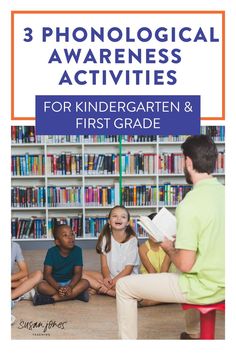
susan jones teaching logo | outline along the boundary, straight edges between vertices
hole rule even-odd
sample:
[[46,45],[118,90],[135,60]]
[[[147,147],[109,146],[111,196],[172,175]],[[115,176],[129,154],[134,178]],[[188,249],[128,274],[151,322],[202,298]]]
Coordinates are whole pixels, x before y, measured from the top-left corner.
[[42,321],[26,321],[22,319],[21,318],[18,325],[18,329],[22,330],[26,330],[32,333],[33,336],[50,336],[53,330],[60,330],[62,331],[66,329],[66,327],[67,321],[58,321],[54,320]]

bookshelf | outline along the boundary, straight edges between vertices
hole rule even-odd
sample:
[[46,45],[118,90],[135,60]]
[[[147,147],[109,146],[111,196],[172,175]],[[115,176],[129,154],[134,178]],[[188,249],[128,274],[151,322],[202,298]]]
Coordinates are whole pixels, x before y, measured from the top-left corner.
[[[176,206],[190,189],[186,184],[182,168],[181,144],[186,136],[168,137],[155,136],[149,137],[127,136],[60,136],[36,136],[34,127],[12,126],[12,237],[20,241],[42,241],[52,240],[52,230],[54,218],[61,222],[70,224],[75,232],[77,238],[83,240],[95,240],[106,221],[106,217],[111,207],[118,204],[124,204],[130,211],[133,225],[140,238],[145,237],[143,231],[137,224],[137,217],[157,211],[159,207],[165,206],[174,212]],[[202,127],[203,133],[214,135],[220,155],[216,174],[224,184],[224,127]]]

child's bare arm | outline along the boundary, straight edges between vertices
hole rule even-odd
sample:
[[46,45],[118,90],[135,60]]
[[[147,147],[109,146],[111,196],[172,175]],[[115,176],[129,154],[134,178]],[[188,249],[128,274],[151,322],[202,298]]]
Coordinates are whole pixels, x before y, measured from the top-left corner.
[[170,268],[171,261],[168,255],[166,255],[161,266],[160,272],[168,272],[169,270],[169,266]]
[[133,265],[127,265],[123,270],[112,279],[113,282],[111,287],[109,288],[114,288],[116,283],[118,280],[119,279],[123,277],[131,274],[133,270]]
[[144,244],[142,244],[139,248],[139,254],[141,262],[149,274],[150,273],[156,273],[156,271],[155,269],[149,260],[147,256],[148,249],[146,245]]
[[19,269],[18,272],[13,273],[11,276],[11,280],[12,282],[20,280],[28,276],[28,269],[27,265],[25,261],[21,261],[17,262],[17,264]]
[[110,278],[110,271],[107,263],[107,259],[105,255],[101,254],[100,258],[101,264],[101,272],[104,278]]
[[58,291],[60,287],[60,286],[53,277],[52,274],[52,266],[46,265],[44,267],[43,276],[44,280],[45,280],[54,288]]
[[74,269],[74,274],[69,285],[67,286],[69,286],[73,289],[74,286],[81,280],[82,274],[82,266],[75,266]]

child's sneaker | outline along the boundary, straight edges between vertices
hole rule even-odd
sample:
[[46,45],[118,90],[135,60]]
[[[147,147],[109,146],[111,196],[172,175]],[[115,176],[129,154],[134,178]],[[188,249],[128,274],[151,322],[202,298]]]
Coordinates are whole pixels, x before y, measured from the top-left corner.
[[89,294],[87,290],[84,291],[76,297],[76,299],[84,302],[89,302]]
[[33,305],[36,306],[40,305],[53,304],[55,301],[51,296],[39,294],[40,293],[35,293],[33,300]]
[[20,297],[20,300],[33,300],[33,299],[35,295],[35,290],[33,289],[29,291]]
[[11,314],[11,325],[13,325],[16,320],[16,317],[15,316]]

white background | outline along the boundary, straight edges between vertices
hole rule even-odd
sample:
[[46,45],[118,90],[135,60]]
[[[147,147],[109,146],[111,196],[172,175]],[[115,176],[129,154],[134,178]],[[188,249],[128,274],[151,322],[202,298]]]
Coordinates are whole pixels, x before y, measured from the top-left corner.
[[[15,14],[15,28],[14,32],[15,44],[15,53],[14,57],[15,69],[15,117],[35,117],[35,95],[106,95],[111,93],[115,95],[201,95],[201,117],[222,117],[222,14],[96,14]],[[131,74],[131,85],[126,85],[124,73],[116,86],[110,78],[108,71],[113,70],[115,74],[120,70],[141,70],[150,70],[151,79],[153,70],[161,70],[165,72],[163,80],[164,85],[154,85],[152,78],[150,85],[145,85],[145,80],[141,78],[141,84],[137,86]],[[145,48],[158,49],[169,49],[169,58],[172,59],[171,50],[175,48],[180,49],[181,62],[177,64],[169,62],[164,64],[158,63],[159,55],[155,55],[157,64],[145,64]],[[167,42],[159,42],[153,37],[149,42],[142,42],[137,39],[136,34],[141,27],[148,27],[154,35],[157,28],[166,27],[169,38]],[[87,79],[88,85],[78,85],[74,80],[74,75],[79,70],[107,70],[107,86],[102,84],[101,75],[98,77],[96,86],[91,84],[91,75],[82,75],[81,80]],[[91,27],[98,29],[103,26],[105,30],[105,42],[99,41],[91,42],[89,34]],[[113,42],[106,38],[107,31],[113,27],[119,27],[124,34],[123,38],[118,42]],[[135,62],[128,64],[127,54],[128,47],[136,53],[136,49],[141,48],[143,55],[142,63]],[[67,63],[64,54],[64,49],[73,50],[81,49],[81,59],[78,64],[73,60]],[[88,39],[82,42],[76,42],[72,36],[72,31],[78,27],[84,27],[88,33]],[[107,48],[111,50],[111,63],[99,64],[99,49]],[[124,56],[126,64],[114,64],[114,52],[115,48],[127,50]],[[192,38],[192,42],[183,42],[178,37],[178,31],[184,27],[190,27],[192,32],[186,32],[184,36]],[[63,34],[65,27],[69,27],[69,42],[65,42],[65,38],[60,36],[60,42],[56,42],[56,30],[57,26]],[[90,48],[93,52],[98,63],[94,64],[90,62],[83,65],[82,61]],[[177,82],[174,86],[166,83],[168,79],[166,74],[168,70],[175,70]],[[74,85],[65,84],[59,85],[62,75],[66,69]],[[24,27],[30,27],[33,31],[33,40],[29,42],[22,41],[25,37]],[[54,49],[59,53],[62,63],[48,63]],[[43,27],[51,27],[54,33],[43,42],[42,37]],[[193,41],[200,27],[201,27],[208,41]],[[125,37],[125,28],[130,26],[132,36],[136,42],[126,42]],[[210,27],[214,28],[214,38],[218,38],[220,42],[210,42]],[[176,40],[171,42],[171,31],[172,27],[176,28]]]
[[[202,353],[207,354],[230,353],[235,352],[236,306],[236,285],[235,274],[236,264],[235,202],[236,198],[235,193],[235,136],[236,121],[235,100],[235,65],[236,61],[235,54],[236,33],[235,26],[236,13],[235,8],[235,1],[229,0],[222,1],[216,0],[161,1],[157,0],[151,1],[146,0],[144,4],[135,2],[119,0],[119,2],[91,1],[82,2],[69,0],[61,1],[57,0],[11,1],[0,1],[1,6],[0,17],[0,31],[1,35],[0,48],[0,93],[1,97],[0,112],[1,125],[0,134],[1,182],[1,230],[0,263],[1,269],[0,314],[1,318],[0,325],[1,346],[4,353],[48,353],[52,351],[58,353],[70,352],[93,351],[97,353],[119,353],[123,350],[126,353],[149,351],[172,353]],[[53,341],[49,340],[41,341],[10,341],[10,334],[10,254],[10,128],[10,13],[12,9],[27,10],[31,9],[38,10],[54,9],[63,10],[97,10],[119,9],[154,10],[184,10],[188,9],[197,10],[226,10],[226,34],[227,38],[226,43],[226,135],[226,184],[227,198],[226,219],[227,223],[226,232],[226,243],[227,253],[226,262],[227,270],[226,274],[227,290],[226,340],[222,341],[134,341]]]

